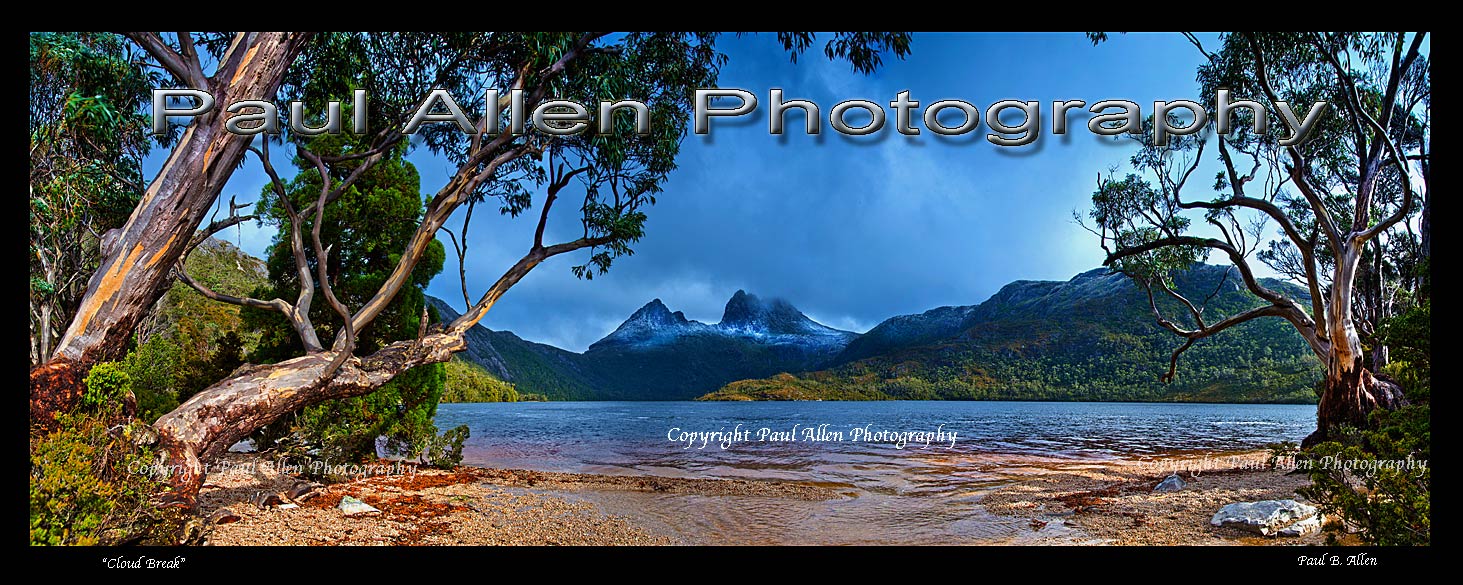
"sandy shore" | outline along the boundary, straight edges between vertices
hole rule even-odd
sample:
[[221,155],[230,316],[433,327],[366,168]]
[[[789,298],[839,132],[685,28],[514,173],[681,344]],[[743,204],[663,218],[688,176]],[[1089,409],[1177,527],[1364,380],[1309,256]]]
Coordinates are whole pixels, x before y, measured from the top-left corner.
[[[209,518],[207,542],[213,545],[656,545],[672,543],[667,537],[652,533],[620,517],[604,514],[589,504],[535,492],[545,491],[616,490],[715,496],[767,496],[803,500],[818,500],[842,497],[838,492],[824,488],[787,482],[687,479],[643,476],[617,476],[471,468],[448,471],[426,468],[406,468],[406,473],[370,477],[318,487],[311,494],[290,500],[288,494],[305,483],[255,455],[229,454],[213,465],[222,470],[210,473],[199,496],[200,512]],[[348,518],[336,508],[344,496],[356,497],[382,513]],[[283,494],[285,506],[256,504],[271,494]]]
[[[792,482],[622,476],[469,468],[450,471],[407,467],[394,473],[321,486],[290,499],[306,482],[281,472],[259,455],[228,454],[209,475],[199,500],[202,513],[209,517],[207,543],[219,545],[659,545],[675,542],[630,519],[611,515],[578,498],[558,497],[555,492],[618,490],[673,495],[777,498],[808,501],[845,499],[854,493]],[[990,544],[1041,545],[1294,545],[1323,543],[1322,537],[1268,538],[1208,525],[1217,509],[1232,502],[1297,498],[1294,490],[1309,483],[1305,477],[1262,468],[1266,453],[1254,452],[1213,457],[1173,456],[1149,461],[993,460],[989,463],[1012,481],[985,495],[979,502],[992,514],[1021,519],[1031,530]],[[348,518],[337,507],[343,496],[356,497],[382,513]],[[1184,491],[1153,494],[1153,486],[1175,470],[1188,484]],[[282,503],[257,504],[272,493],[286,496]]]
[[[1268,454],[1262,451],[1209,456],[1174,456],[1152,461],[1121,461],[1094,463],[1047,463],[1017,472],[1018,480],[983,498],[982,503],[991,513],[1028,519],[1032,532],[1012,539],[1008,544],[1177,545],[1303,545],[1324,543],[1324,536],[1267,538],[1229,528],[1214,528],[1208,521],[1223,506],[1234,502],[1300,498],[1294,491],[1311,483],[1304,475],[1263,468]],[[1152,489],[1167,475],[1175,472],[1188,484],[1181,492],[1155,493]]]

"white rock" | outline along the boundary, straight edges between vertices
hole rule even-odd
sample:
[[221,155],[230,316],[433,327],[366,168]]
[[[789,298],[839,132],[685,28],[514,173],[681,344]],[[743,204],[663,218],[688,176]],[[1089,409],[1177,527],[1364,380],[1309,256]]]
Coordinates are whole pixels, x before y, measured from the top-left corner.
[[230,446],[227,451],[234,453],[252,453],[257,452],[257,447],[252,439],[246,439]]
[[1211,518],[1212,526],[1228,526],[1267,536],[1274,535],[1281,530],[1299,522],[1316,516],[1317,511],[1315,507],[1292,500],[1267,500],[1255,502],[1243,502],[1226,505]]
[[370,514],[379,514],[380,510],[373,507],[351,496],[343,496],[338,506],[345,516],[356,516]]
[[1173,492],[1183,490],[1187,484],[1176,474],[1171,474],[1153,489],[1154,492]]
[[1321,518],[1319,514],[1296,522],[1278,531],[1276,535],[1291,537],[1301,537],[1319,533],[1322,527]]

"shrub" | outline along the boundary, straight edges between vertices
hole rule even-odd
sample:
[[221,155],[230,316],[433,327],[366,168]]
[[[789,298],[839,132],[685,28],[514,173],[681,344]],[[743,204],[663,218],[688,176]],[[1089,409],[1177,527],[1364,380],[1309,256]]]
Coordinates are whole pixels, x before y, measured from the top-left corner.
[[1327,525],[1328,540],[1334,542],[1338,532],[1355,532],[1365,543],[1381,545],[1430,545],[1430,408],[1428,401],[1430,386],[1430,302],[1424,301],[1383,324],[1383,336],[1399,357],[1385,371],[1399,382],[1412,405],[1394,411],[1378,410],[1370,415],[1367,429],[1342,428],[1335,440],[1312,447],[1301,462],[1309,462],[1312,485],[1298,492],[1317,503],[1323,511],[1340,517],[1341,521]]
[[422,454],[422,460],[425,464],[442,469],[451,469],[461,464],[463,444],[470,435],[469,427],[464,424],[444,432],[441,436],[434,435],[426,440]]
[[[442,391],[445,374],[442,364],[431,364],[408,370],[372,393],[363,396],[329,401],[305,408],[288,424],[304,443],[318,449],[316,456],[333,463],[361,461],[374,456],[377,437],[384,436],[411,453],[421,453],[438,435],[433,420]],[[278,437],[287,434],[275,428],[272,435]]]
[[165,335],[153,335],[127,355],[122,362],[131,381],[131,387],[138,401],[138,418],[150,423],[180,405],[176,390],[178,374],[182,363],[182,348]]
[[[131,438],[139,430],[136,422],[109,427],[103,416],[85,412],[75,412],[59,417],[59,428],[43,437],[33,438],[30,456],[30,542],[34,545],[112,545],[139,541],[169,544],[170,534],[176,534],[168,523],[178,519],[159,510],[149,500],[163,488],[144,471],[157,457],[148,449],[137,447]],[[111,376],[104,371],[97,380]]]
[[131,390],[131,379],[122,364],[114,362],[105,362],[93,366],[85,379],[85,388],[80,405],[84,409],[95,412],[109,409],[122,404]]
[[1335,542],[1336,534],[1353,531],[1366,543],[1380,545],[1430,545],[1430,470],[1427,466],[1430,450],[1429,407],[1425,404],[1392,411],[1379,410],[1373,413],[1371,421],[1376,430],[1343,429],[1337,440],[1313,446],[1306,455],[1312,485],[1297,491],[1318,505],[1323,512],[1339,516],[1343,520],[1327,525],[1328,541]]

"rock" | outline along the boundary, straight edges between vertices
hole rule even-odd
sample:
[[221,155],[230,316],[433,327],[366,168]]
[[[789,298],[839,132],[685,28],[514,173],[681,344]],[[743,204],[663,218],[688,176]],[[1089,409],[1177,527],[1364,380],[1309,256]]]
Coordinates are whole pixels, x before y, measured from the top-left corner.
[[1319,514],[1314,516],[1298,521],[1291,525],[1278,531],[1276,535],[1290,537],[1301,537],[1319,533],[1322,527],[1321,518]]
[[213,513],[208,519],[208,523],[221,525],[222,524],[227,524],[241,520],[241,517],[230,510],[226,508],[224,508]]
[[302,502],[318,495],[318,489],[322,486],[312,483],[298,483],[286,494],[291,501]]
[[277,494],[272,493],[258,492],[251,501],[260,508],[266,508],[284,503],[282,498]]
[[257,447],[252,439],[246,439],[232,445],[228,448],[228,452],[235,453],[252,453],[257,452]]
[[293,503],[286,503],[278,506],[278,509],[283,510],[291,509],[295,509],[301,507],[297,504]]
[[380,510],[373,507],[351,496],[343,496],[337,508],[342,511],[344,515],[349,517],[372,514],[379,514]]
[[1186,483],[1176,474],[1171,474],[1154,488],[1153,492],[1174,492],[1182,490],[1186,487]]
[[1218,527],[1227,526],[1262,535],[1271,536],[1302,521],[1315,518],[1318,512],[1315,507],[1292,500],[1266,500],[1255,502],[1244,502],[1229,504],[1220,509],[1211,519],[1211,525]]

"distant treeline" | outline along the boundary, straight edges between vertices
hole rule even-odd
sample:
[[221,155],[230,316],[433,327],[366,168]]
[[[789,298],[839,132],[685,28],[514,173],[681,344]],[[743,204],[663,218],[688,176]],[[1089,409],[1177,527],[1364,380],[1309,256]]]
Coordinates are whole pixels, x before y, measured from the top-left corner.
[[445,364],[447,377],[440,402],[445,403],[544,401],[547,399],[540,394],[517,391],[513,384],[496,378],[481,367],[460,359],[455,358]]

